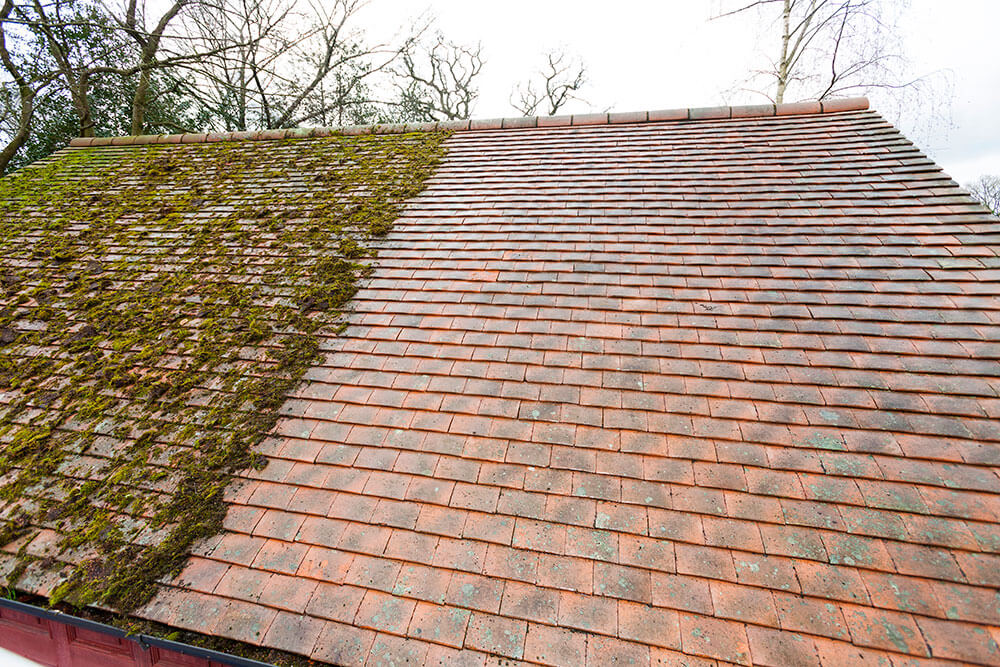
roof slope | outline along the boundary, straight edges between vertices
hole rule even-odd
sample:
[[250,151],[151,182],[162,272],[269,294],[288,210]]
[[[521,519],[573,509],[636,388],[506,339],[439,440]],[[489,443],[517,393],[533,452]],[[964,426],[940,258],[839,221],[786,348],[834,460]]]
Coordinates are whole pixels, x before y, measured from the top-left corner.
[[922,658],[993,665],[1000,659],[1000,229],[992,218],[892,127],[871,111],[786,107],[769,116],[740,110],[685,113],[686,122],[644,122],[455,132],[446,142],[448,155],[381,245],[377,268],[355,299],[349,328],[321,341],[326,356],[284,406],[285,417],[258,449],[269,463],[231,488],[226,533],[201,543],[182,575],[140,613],[151,619],[347,664],[378,661],[482,664],[490,655],[541,663],[713,664],[919,664]]
[[180,567],[195,539],[219,533],[227,509],[222,498],[232,470],[254,464],[251,448],[273,429],[286,395],[320,357],[318,330],[335,329],[337,312],[352,295],[358,277],[366,272],[364,241],[389,229],[403,200],[417,193],[441,153],[444,135],[427,133],[384,137],[335,137],[269,142],[72,150],[0,181],[0,267],[2,298],[0,313],[0,500],[0,545],[19,556],[0,570],[26,588],[81,603],[97,602],[128,610],[150,599],[157,579]]

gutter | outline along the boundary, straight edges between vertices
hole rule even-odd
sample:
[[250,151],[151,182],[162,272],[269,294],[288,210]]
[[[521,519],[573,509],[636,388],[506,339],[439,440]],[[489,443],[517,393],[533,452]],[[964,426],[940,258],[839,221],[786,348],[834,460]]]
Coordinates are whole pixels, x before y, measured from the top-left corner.
[[52,610],[13,600],[0,598],[0,607],[9,609],[39,618],[73,626],[120,639],[125,639],[139,644],[144,651],[152,647],[159,648],[235,667],[274,667],[268,663],[231,655],[209,649],[144,634],[130,634],[116,627],[90,620],[76,617],[56,610]]

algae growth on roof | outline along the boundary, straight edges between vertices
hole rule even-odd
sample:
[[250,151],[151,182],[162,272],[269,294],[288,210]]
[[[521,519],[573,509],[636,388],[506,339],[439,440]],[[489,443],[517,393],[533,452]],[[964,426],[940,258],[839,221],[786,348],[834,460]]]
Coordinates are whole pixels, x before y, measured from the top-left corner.
[[0,459],[1,542],[22,547],[5,568],[12,585],[27,574],[29,586],[78,603],[93,602],[129,609],[152,596],[154,581],[179,567],[195,539],[220,532],[225,511],[223,493],[231,472],[258,464],[251,449],[275,424],[284,397],[321,353],[318,332],[336,326],[337,316],[367,270],[365,242],[388,231],[403,201],[419,192],[441,157],[443,133],[425,133],[379,137],[293,139],[277,142],[132,147],[117,149],[72,149],[0,181],[0,266],[4,304],[0,317],[0,385],[3,401]]

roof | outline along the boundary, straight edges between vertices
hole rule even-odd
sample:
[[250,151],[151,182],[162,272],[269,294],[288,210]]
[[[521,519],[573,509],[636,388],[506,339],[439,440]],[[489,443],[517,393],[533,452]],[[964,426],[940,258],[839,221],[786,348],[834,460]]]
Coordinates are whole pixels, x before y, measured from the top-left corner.
[[[221,534],[199,540],[179,577],[164,580],[157,596],[135,613],[150,620],[341,663],[481,664],[499,658],[551,664],[919,664],[922,659],[995,665],[1000,658],[1000,241],[997,221],[863,101],[576,117],[413,127],[347,129],[346,135],[425,131],[443,138],[443,157],[409,164],[430,171],[419,192],[392,191],[394,227],[382,240],[370,239],[379,257],[353,297],[343,330],[316,328],[319,356],[290,391],[271,434],[254,445],[263,465],[240,470],[225,496],[230,505]],[[117,144],[158,143],[183,164],[222,144],[256,168],[245,193],[273,189],[269,206],[317,190],[324,158],[303,159],[331,130],[295,140],[284,133],[129,139]],[[144,149],[114,145],[68,149],[122,164]],[[30,565],[18,587],[52,591],[38,561]],[[44,553],[54,527],[6,548]],[[210,199],[194,205],[204,226],[228,209]],[[252,235],[237,239],[266,261],[268,249]]]

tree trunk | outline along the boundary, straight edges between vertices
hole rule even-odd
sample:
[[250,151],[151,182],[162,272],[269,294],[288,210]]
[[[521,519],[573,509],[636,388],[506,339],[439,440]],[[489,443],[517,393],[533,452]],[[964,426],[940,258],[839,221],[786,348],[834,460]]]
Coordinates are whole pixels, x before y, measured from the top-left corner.
[[18,130],[7,145],[0,152],[0,174],[3,174],[16,153],[26,142],[30,133],[30,125],[34,110],[34,103],[35,93],[31,88],[25,85],[20,85],[19,90],[21,101],[21,106]]
[[239,86],[237,98],[237,115],[238,125],[237,130],[242,131],[247,131],[247,90],[248,84],[246,74],[246,66],[245,61],[240,64],[239,77]]
[[12,58],[7,48],[4,27],[4,22],[10,15],[13,9],[13,0],[6,0],[0,10],[0,60],[7,75],[11,77],[18,88],[20,100],[20,111],[18,129],[7,145],[0,152],[0,174],[3,174],[12,158],[28,139],[30,131],[30,125],[34,110],[34,102],[36,91],[22,74]]
[[777,88],[775,98],[775,102],[779,104],[783,102],[784,96],[788,81],[789,71],[789,56],[788,49],[791,36],[790,31],[791,5],[792,0],[784,0],[783,7],[783,22],[782,45],[777,81]]
[[84,137],[95,137],[93,120],[89,100],[87,96],[86,87],[81,81],[78,81],[78,85],[73,87],[71,93],[75,110],[77,114],[80,128],[79,136]]
[[145,112],[148,100],[152,69],[156,64],[156,55],[159,47],[159,43],[168,25],[177,15],[189,0],[176,0],[161,17],[156,26],[148,36],[143,36],[140,31],[136,31],[136,3],[132,2],[129,6],[125,22],[126,29],[141,47],[141,62],[142,68],[139,72],[139,79],[132,103],[131,135],[139,135],[143,133],[145,122]]
[[88,75],[85,71],[76,77],[67,61],[60,63],[60,68],[63,79],[70,93],[74,109],[78,118],[80,137],[94,137],[94,123],[92,115],[90,102],[88,98],[89,82]]
[[133,99],[132,106],[131,134],[136,136],[143,134],[145,122],[145,113],[151,78],[151,69],[143,68],[139,74],[139,79]]

